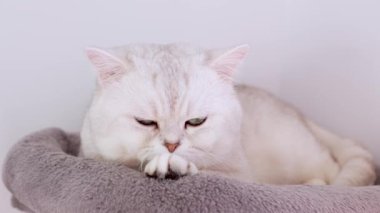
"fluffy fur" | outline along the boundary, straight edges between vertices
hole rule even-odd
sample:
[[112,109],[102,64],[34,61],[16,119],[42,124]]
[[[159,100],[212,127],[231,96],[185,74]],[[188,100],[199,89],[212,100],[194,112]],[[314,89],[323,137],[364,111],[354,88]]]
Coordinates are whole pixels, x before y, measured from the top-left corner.
[[[205,50],[182,44],[154,45],[132,45],[104,50],[93,48],[86,49],[88,56],[98,72],[98,86],[91,106],[86,116],[81,134],[83,154],[88,157],[124,162],[128,166],[142,171],[149,175],[163,178],[172,173],[179,175],[195,174],[200,171],[217,173],[240,180],[279,184],[321,184],[366,185],[372,184],[376,178],[370,153],[351,140],[338,137],[305,118],[293,108],[265,92],[253,87],[233,85],[232,76],[248,51],[248,47],[244,45],[223,51]],[[189,119],[206,118],[205,122],[198,126],[186,126]],[[137,119],[154,121],[157,125],[142,125]],[[178,147],[172,153],[166,144],[174,144]]]

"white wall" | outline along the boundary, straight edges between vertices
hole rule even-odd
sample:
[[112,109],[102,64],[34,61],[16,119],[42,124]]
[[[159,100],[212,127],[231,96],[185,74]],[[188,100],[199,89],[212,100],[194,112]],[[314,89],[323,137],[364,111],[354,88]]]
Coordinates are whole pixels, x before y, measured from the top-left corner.
[[[73,0],[59,1],[39,0],[27,1],[0,0],[0,157],[2,161],[10,146],[22,136],[30,132],[49,126],[56,126],[69,130],[78,130],[93,87],[94,77],[83,53],[83,47],[89,45],[110,46],[132,42],[163,42],[186,41],[209,47],[222,47],[242,43],[249,43],[252,47],[252,52],[239,76],[240,80],[266,88],[298,107],[306,114],[322,124],[342,134],[359,139],[373,151],[379,153],[380,101],[380,1],[356,0],[258,0],[244,1],[232,0],[188,1],[184,0],[128,1]],[[0,194],[0,212],[10,212],[9,195],[1,183]],[[380,154],[376,158],[380,163]]]

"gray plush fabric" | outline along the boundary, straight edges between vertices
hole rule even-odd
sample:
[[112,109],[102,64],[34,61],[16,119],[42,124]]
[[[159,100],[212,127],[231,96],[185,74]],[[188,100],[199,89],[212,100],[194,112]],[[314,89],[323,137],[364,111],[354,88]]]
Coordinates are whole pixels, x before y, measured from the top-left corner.
[[122,164],[103,162],[77,157],[79,145],[79,138],[77,134],[68,134],[59,129],[51,128],[27,136],[14,146],[8,155],[3,169],[3,181],[13,196],[12,202],[14,206],[28,212],[48,213],[63,212],[61,213],[112,212],[118,213],[125,212],[304,212],[345,212],[371,212],[376,213],[380,212],[380,186],[358,187],[314,186],[281,186],[250,184],[204,174],[181,178],[177,180],[160,180],[146,177],[141,173],[128,168]]

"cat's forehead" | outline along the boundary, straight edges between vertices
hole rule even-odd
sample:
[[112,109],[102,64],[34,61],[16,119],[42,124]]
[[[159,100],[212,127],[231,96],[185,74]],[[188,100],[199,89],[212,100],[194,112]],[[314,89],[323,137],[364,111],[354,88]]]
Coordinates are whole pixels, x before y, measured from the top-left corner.
[[[124,58],[134,64],[134,71],[141,80],[133,83],[138,83],[141,92],[139,97],[146,95],[148,99],[140,99],[149,102],[150,111],[155,111],[155,114],[166,115],[182,113],[190,110],[189,95],[194,96],[194,87],[190,84],[199,83],[199,79],[196,83],[194,80],[200,73],[202,65],[202,51],[190,47],[174,45],[144,45],[142,46],[135,46],[127,48],[124,54]],[[148,87],[149,90],[143,89]]]
[[135,71],[142,72],[148,72],[152,73],[161,72],[157,74],[164,74],[173,75],[179,72],[184,72],[189,71],[190,68],[195,65],[199,65],[203,63],[204,51],[199,48],[184,44],[133,44],[127,46],[115,48],[114,50],[117,56],[122,59],[125,63],[130,65]]
[[166,45],[147,45],[139,46],[134,49],[132,58],[133,58],[137,72],[143,72],[152,83],[156,91],[163,93],[162,95],[166,96],[167,103],[169,104],[171,110],[175,109],[185,92],[184,91],[189,89],[189,86],[191,75],[195,75],[202,63],[203,54],[200,50],[193,47],[182,44],[170,44]]

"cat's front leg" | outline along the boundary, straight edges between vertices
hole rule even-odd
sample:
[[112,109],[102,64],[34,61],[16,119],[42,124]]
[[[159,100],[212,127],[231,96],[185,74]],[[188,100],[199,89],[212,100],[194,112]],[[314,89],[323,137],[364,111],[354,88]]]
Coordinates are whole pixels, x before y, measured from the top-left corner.
[[192,163],[177,155],[168,153],[163,154],[155,156],[152,160],[147,163],[144,169],[144,172],[146,175],[161,178],[167,178],[188,175],[190,175],[198,173],[198,170],[196,166]]

